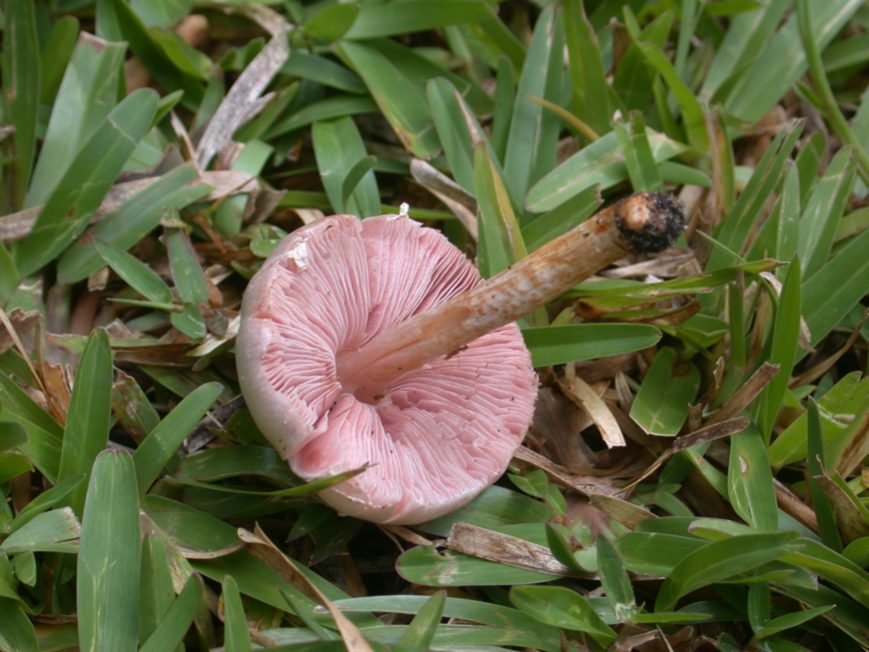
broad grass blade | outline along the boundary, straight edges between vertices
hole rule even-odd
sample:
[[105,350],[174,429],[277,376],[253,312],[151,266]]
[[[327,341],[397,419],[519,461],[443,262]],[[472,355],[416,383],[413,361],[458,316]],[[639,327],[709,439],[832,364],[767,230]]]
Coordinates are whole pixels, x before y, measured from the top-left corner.
[[157,105],[157,94],[149,89],[141,89],[124,98],[96,129],[72,161],[68,169],[62,176],[40,212],[32,231],[16,248],[16,263],[20,273],[29,274],[38,270],[63,251],[86,228],[89,217],[98,206],[138,143],[150,127]]
[[661,175],[649,142],[644,120],[641,113],[637,111],[629,113],[628,121],[616,120],[614,124],[614,130],[618,138],[630,181],[634,191],[651,191],[658,190],[662,184]]
[[173,297],[171,290],[162,278],[147,265],[132,255],[117,247],[97,240],[93,244],[96,251],[100,258],[114,270],[130,287],[149,300],[156,303],[171,304]]
[[163,175],[104,217],[84,234],[83,238],[75,243],[61,256],[58,266],[59,280],[64,283],[72,283],[82,280],[102,266],[101,258],[96,249],[94,240],[98,240],[126,251],[157,227],[166,210],[179,210],[204,197],[211,187],[204,183],[197,183],[197,172],[192,164],[184,164]]
[[368,170],[355,186],[348,200],[344,200],[344,181],[355,165],[366,158],[368,154],[353,120],[349,116],[332,120],[315,122],[312,129],[314,149],[323,185],[336,213],[349,213],[364,217],[380,214],[380,202],[376,179],[373,170]]
[[162,652],[176,649],[183,639],[194,618],[197,607],[200,605],[202,589],[195,574],[189,578],[180,594],[174,600],[157,627],[148,639],[139,647],[139,652]]
[[491,159],[485,143],[479,143],[474,153],[474,187],[478,205],[477,229],[478,233],[478,247],[477,266],[484,279],[493,276],[524,256],[527,252],[509,196],[500,172]]
[[522,329],[523,336],[532,356],[532,362],[535,367],[547,366],[575,361],[599,358],[640,350],[653,346],[661,339],[661,333],[656,327],[642,324],[571,324],[539,327],[527,327]]
[[12,555],[24,552],[61,552],[68,553],[76,551],[79,536],[81,532],[79,522],[70,508],[62,508],[41,513],[26,522],[7,537],[0,546],[0,552]]
[[440,623],[444,608],[446,596],[446,591],[438,591],[429,598],[409,624],[399,641],[399,644],[415,648],[424,649],[430,648],[434,636]]
[[139,589],[141,550],[139,527],[138,498],[133,461],[130,455],[123,450],[103,451],[96,459],[88,488],[82,524],[82,534],[77,566],[77,607],[80,649],[89,652],[131,652],[137,649],[139,610]]
[[549,586],[529,586],[525,587],[515,587],[510,590],[510,601],[519,609],[538,620],[547,624],[574,631],[586,632],[601,645],[607,645],[613,642],[617,636],[615,631],[605,624],[596,613],[588,600],[577,592],[565,587]]
[[[748,68],[741,72],[724,102],[727,111],[747,121],[756,122],[773,107],[807,69],[807,62],[797,28],[796,16],[792,14],[771,40],[766,41],[767,35],[758,45],[761,51]],[[814,0],[813,5],[813,24],[815,40],[822,51],[863,4],[862,0]],[[775,3],[776,11],[780,3]]]
[[237,582],[231,575],[226,575],[222,584],[222,596],[224,616],[224,649],[228,652],[250,652],[252,645],[243,604]]
[[778,528],[778,514],[774,486],[767,453],[763,438],[757,427],[752,425],[745,430],[732,436],[728,471],[728,495],[731,505],[743,520],[757,530],[763,532],[775,532]]
[[768,534],[749,534],[731,537],[706,544],[680,561],[668,575],[661,587],[655,603],[655,611],[671,611],[681,597],[697,589],[747,572],[757,567],[780,558],[785,554],[800,549],[796,534],[791,532]]
[[17,652],[38,652],[40,648],[34,627],[21,605],[11,598],[5,597],[0,597],[0,647]]
[[14,147],[13,168],[14,172],[12,201],[7,208],[16,211],[23,203],[32,168],[36,142],[37,121],[40,86],[40,57],[35,8],[31,0],[8,0],[4,7],[4,28],[3,85],[6,98],[7,120],[15,127],[12,136]]
[[[90,477],[92,466],[99,453],[106,448],[111,420],[112,357],[107,334],[102,330],[97,330],[89,337],[76,372],[69,407],[69,413],[64,431],[58,476],[58,483],[82,476]],[[86,488],[84,483],[70,494],[68,503],[78,515],[82,513]]]
[[133,455],[136,471],[137,484],[143,494],[158,477],[162,470],[176,452],[179,446],[221,394],[224,387],[218,383],[209,383],[199,387],[185,397],[147,436],[138,447]]
[[159,625],[175,598],[175,592],[172,574],[173,570],[170,566],[168,555],[166,538],[160,534],[151,534],[143,538],[141,582],[140,587],[140,605],[139,640],[147,640]]
[[599,134],[607,133],[613,112],[609,100],[609,89],[599,47],[598,39],[586,15],[583,0],[567,0],[564,4],[565,37],[569,59],[569,70],[572,83],[573,102],[572,110]]
[[803,314],[811,335],[811,345],[816,345],[848,314],[853,306],[864,296],[869,285],[869,258],[866,254],[869,249],[869,229],[855,237],[840,249],[810,278],[802,286],[802,296]]
[[401,35],[465,23],[481,21],[491,16],[491,8],[487,3],[480,0],[417,0],[411,4],[400,3],[382,4],[363,4],[353,25],[345,35],[347,39],[361,40],[396,35]]
[[517,95],[515,100],[507,143],[504,164],[504,181],[515,201],[521,201],[529,187],[540,177],[543,170],[550,170],[555,161],[555,147],[560,125],[558,118],[537,103],[528,100],[527,96],[543,98],[560,104],[560,98],[557,93],[560,89],[564,36],[554,8],[548,6],[539,16],[518,83]]
[[405,147],[417,157],[427,159],[437,153],[439,146],[436,134],[433,129],[432,120],[420,88],[418,94],[413,87],[424,80],[409,79],[396,61],[391,59],[371,45],[352,42],[344,42],[339,46],[339,51],[349,60],[368,87],[375,101]]
[[798,357],[798,346],[800,334],[801,304],[800,294],[801,286],[800,260],[795,257],[791,262],[783,284],[781,294],[778,298],[773,326],[769,336],[769,354],[766,361],[779,366],[776,376],[769,383],[760,396],[756,413],[759,429],[768,445],[776,418],[782,406],[782,402],[787,391],[794,365]]
[[[762,157],[744,190],[737,201],[733,209],[725,218],[716,235],[716,240],[727,248],[738,252],[748,240],[748,236],[761,209],[779,183],[787,160],[796,144],[802,130],[801,125],[796,125],[779,133]],[[706,266],[707,271],[712,271],[737,262],[733,257],[721,248],[713,248]]]
[[681,429],[688,414],[689,407],[694,401],[700,382],[700,371],[691,363],[680,363],[676,351],[669,347],[663,347],[657,353],[631,406],[630,417],[648,433],[660,436],[675,436]]
[[26,207],[33,207],[45,203],[68,171],[70,166],[82,147],[92,136],[116,104],[119,84],[119,76],[126,49],[125,43],[106,43],[87,34],[81,34],[61,82],[48,124],[39,158],[35,167],[26,200]]
[[830,163],[824,174],[814,185],[800,220],[798,245],[797,250],[801,263],[803,275],[807,280],[822,267],[830,254],[837,228],[854,184],[855,174],[855,160],[852,148],[846,146],[841,149]]
[[[618,138],[614,132],[610,132],[584,148],[554,168],[534,185],[528,192],[525,201],[527,209],[534,212],[544,212],[554,208],[587,189],[599,185],[601,190],[607,189],[627,179],[627,170],[620,148]],[[659,162],[672,158],[686,151],[686,146],[670,139],[662,134],[650,130],[647,135],[655,160]]]

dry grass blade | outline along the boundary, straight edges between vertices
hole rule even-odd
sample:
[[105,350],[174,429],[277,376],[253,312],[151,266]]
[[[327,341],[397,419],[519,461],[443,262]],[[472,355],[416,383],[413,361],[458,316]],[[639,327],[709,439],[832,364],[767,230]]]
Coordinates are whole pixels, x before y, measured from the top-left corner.
[[5,328],[6,334],[15,346],[25,362],[33,377],[39,385],[41,390],[46,394],[46,389],[43,383],[42,375],[37,371],[30,359],[30,357],[20,338],[16,327],[3,308],[0,308],[0,323]]
[[866,310],[859,322],[854,326],[848,339],[843,346],[833,354],[825,358],[817,364],[806,370],[802,373],[792,377],[789,383],[789,388],[796,388],[813,382],[828,372],[851,348],[862,335],[862,328],[869,318],[869,310]]
[[576,374],[574,366],[571,364],[566,367],[565,377],[563,381],[559,379],[559,385],[568,397],[587,412],[597,427],[604,441],[609,448],[625,446],[626,442],[619,426],[614,416],[600,395],[589,385]]
[[660,455],[650,467],[641,475],[630,483],[629,487],[634,487],[653,475],[660,467],[677,453],[699,444],[710,442],[725,438],[742,431],[751,423],[747,417],[735,417],[729,419],[708,424],[704,427],[691,433],[678,437],[670,447]]
[[446,543],[447,548],[467,555],[524,569],[558,575],[571,576],[576,574],[555,558],[548,547],[532,543],[523,539],[466,523],[456,523],[452,528]]
[[779,366],[765,362],[746,380],[726,403],[709,419],[707,426],[733,418],[749,406],[752,402],[775,376],[778,371]]
[[262,560],[284,579],[308,594],[323,605],[329,612],[335,621],[348,652],[373,652],[373,649],[364,638],[359,628],[344,615],[298,568],[295,563],[276,547],[257,524],[253,533],[239,527],[238,532],[239,538],[249,545],[251,552]]
[[263,108],[261,95],[290,54],[286,31],[280,31],[275,34],[269,42],[237,79],[218,108],[205,130],[197,148],[196,159],[200,169],[205,169],[215,155],[221,152],[231,141],[233,133],[243,124]]
[[473,239],[477,240],[477,226],[476,215],[477,207],[475,198],[454,181],[430,164],[418,158],[411,158],[410,170],[414,179],[438,198],[453,212],[466,229]]
[[774,489],[778,506],[786,513],[806,527],[816,533],[818,532],[818,525],[817,518],[813,510],[807,505],[791,490],[785,485],[778,480],[774,478]]
[[[203,182],[213,187],[206,199],[213,201],[238,193],[256,191],[260,185],[253,176],[242,171],[205,171],[192,185]],[[115,184],[108,192],[90,219],[90,223],[99,222],[102,218],[116,210],[127,201],[159,180],[160,177],[150,177]],[[43,206],[37,206],[0,217],[0,242],[10,243],[22,240],[30,233]]]
[[514,460],[519,460],[544,471],[548,477],[562,485],[586,496],[605,495],[617,495],[622,493],[622,489],[614,484],[612,480],[606,477],[588,476],[579,475],[571,472],[564,467],[553,462],[547,457],[531,450],[524,446],[520,446],[514,454]]

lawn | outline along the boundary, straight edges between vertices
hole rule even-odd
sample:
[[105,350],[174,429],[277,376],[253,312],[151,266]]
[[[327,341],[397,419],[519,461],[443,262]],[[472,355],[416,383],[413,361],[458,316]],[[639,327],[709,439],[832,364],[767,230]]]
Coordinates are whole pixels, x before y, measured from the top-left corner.
[[[0,100],[0,651],[792,651],[869,650],[869,5],[860,0],[5,0],[2,4],[2,100]],[[457,324],[424,328],[423,346],[453,338],[405,377],[375,347],[307,355],[357,321],[357,332],[376,333],[386,305],[404,306],[403,320],[482,280],[485,290],[512,273],[528,299],[558,262],[559,243],[575,241],[576,271],[512,314],[506,295],[493,295],[493,309],[519,321],[484,337],[503,347],[470,372],[454,371],[457,381],[422,375],[477,357],[481,340],[461,340]],[[403,240],[383,249],[319,244],[314,234],[408,229],[446,247],[461,278],[445,290],[420,290],[441,277],[438,258]],[[662,252],[632,252],[617,231],[635,197],[676,207],[686,223],[672,227]],[[265,369],[269,388],[283,391],[313,367],[332,375],[332,394],[318,394],[296,416],[271,416],[251,376]],[[363,431],[379,429],[388,449],[418,450],[390,425],[413,414],[424,451],[398,461],[377,454]],[[303,307],[251,306],[274,268],[293,283],[278,289]],[[295,362],[241,359],[260,347],[273,323],[293,344],[283,346]],[[408,282],[381,303],[368,296],[389,271]],[[449,483],[489,464],[470,488]],[[360,223],[327,215],[392,216]],[[499,437],[500,459],[478,461]],[[395,386],[418,373],[417,386],[395,394]],[[342,422],[342,432],[329,441],[325,427]],[[354,255],[364,271],[344,272]]]

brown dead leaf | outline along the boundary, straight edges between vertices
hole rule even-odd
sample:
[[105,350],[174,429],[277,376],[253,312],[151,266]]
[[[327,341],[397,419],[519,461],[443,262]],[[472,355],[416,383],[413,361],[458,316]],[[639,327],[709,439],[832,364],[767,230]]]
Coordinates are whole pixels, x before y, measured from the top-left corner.
[[446,547],[457,552],[483,559],[533,571],[565,576],[577,575],[554,557],[548,547],[532,543],[523,539],[466,523],[459,522],[453,525],[446,541]]
[[720,422],[734,417],[747,408],[778,372],[779,366],[765,362],[747,379],[731,397],[708,421],[707,425]]
[[587,412],[600,432],[602,438],[609,448],[625,446],[625,439],[614,416],[602,398],[588,384],[575,374],[573,364],[566,365],[564,380],[559,379],[559,385],[566,396]]
[[834,479],[824,473],[813,477],[829,500],[835,515],[835,520],[845,545],[863,537],[869,536],[869,524],[865,515],[866,507],[858,503],[859,499],[852,498]]
[[257,55],[238,77],[209,122],[199,142],[196,153],[196,160],[201,170],[206,169],[213,158],[232,142],[232,137],[235,131],[264,107],[262,93],[289,56],[289,45],[286,31],[282,29],[274,34],[270,41]]
[[604,476],[586,475],[580,475],[573,473],[566,468],[553,462],[548,458],[533,451],[524,446],[520,446],[514,454],[514,459],[524,462],[544,471],[550,479],[583,495],[589,496],[602,494],[609,495],[619,495],[623,490],[610,478]]

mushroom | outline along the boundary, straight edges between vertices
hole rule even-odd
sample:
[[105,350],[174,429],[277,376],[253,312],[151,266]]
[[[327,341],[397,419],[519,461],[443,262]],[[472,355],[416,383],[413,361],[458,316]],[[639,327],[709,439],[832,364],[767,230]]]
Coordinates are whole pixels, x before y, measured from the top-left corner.
[[502,474],[531,422],[538,382],[515,320],[630,252],[652,253],[668,247],[685,226],[680,204],[666,194],[638,193],[617,203],[488,280],[482,280],[471,262],[440,233],[403,216],[379,216],[362,220],[343,214],[320,219],[292,233],[276,248],[245,290],[236,348],[239,383],[255,423],[300,477],[310,479],[366,468],[360,473],[321,492],[321,498],[340,512],[379,523],[415,524],[446,514],[469,502]]

